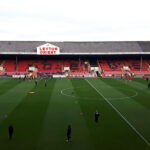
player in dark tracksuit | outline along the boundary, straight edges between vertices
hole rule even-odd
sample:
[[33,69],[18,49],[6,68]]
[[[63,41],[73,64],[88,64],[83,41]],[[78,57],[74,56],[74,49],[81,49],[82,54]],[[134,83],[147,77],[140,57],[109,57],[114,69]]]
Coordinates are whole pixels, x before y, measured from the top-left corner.
[[98,123],[99,115],[99,113],[96,109],[95,116],[95,122]]
[[37,86],[37,80],[35,80],[35,86]]
[[68,125],[67,134],[67,141],[66,139],[67,142],[71,141],[71,125]]
[[146,79],[147,83],[149,80],[148,76]]
[[9,134],[9,140],[12,140],[13,130],[14,132],[13,126],[11,124],[8,128]]
[[19,77],[19,82],[21,82],[21,77]]
[[47,87],[47,81],[45,79],[45,87]]
[[148,85],[148,88],[150,88],[150,82]]

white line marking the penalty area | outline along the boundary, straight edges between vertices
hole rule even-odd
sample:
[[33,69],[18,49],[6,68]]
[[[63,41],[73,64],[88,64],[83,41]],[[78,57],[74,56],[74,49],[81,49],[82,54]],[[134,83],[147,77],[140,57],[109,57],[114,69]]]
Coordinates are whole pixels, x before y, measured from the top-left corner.
[[95,89],[99,95],[103,97],[106,102],[113,108],[124,121],[139,135],[140,138],[141,136],[141,140],[142,138],[144,142],[149,146],[150,146],[150,144],[148,140],[138,131],[136,129],[122,114],[120,112],[106,97],[98,90],[97,89],[97,88],[86,79],[85,79],[93,89]]

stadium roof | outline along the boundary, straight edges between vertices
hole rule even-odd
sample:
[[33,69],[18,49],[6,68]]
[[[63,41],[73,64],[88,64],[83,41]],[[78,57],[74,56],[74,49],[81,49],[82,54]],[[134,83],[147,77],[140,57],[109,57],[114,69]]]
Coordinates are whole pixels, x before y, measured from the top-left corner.
[[115,42],[67,42],[61,41],[63,42],[42,41],[0,41],[0,54],[33,54],[33,55],[37,54],[37,47],[43,45],[47,43],[57,46],[60,48],[60,54],[64,54],[85,55],[91,54],[95,55],[104,54],[150,54],[150,41],[129,41],[121,42],[123,41]]

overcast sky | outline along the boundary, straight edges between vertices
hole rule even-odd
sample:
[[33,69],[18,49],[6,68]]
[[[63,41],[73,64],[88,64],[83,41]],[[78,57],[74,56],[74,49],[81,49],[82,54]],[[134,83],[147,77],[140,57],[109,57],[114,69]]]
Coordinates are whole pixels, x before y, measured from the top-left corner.
[[123,41],[150,40],[150,0],[3,0],[0,4],[0,40],[24,40],[61,41]]

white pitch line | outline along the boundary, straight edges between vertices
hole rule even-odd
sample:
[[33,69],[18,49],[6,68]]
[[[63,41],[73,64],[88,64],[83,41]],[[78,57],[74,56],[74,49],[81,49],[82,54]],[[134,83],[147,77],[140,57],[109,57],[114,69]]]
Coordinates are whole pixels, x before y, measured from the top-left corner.
[[69,97],[78,98],[78,97],[71,95],[65,94],[64,91],[72,88],[65,88],[67,89],[62,89],[61,92],[62,95]]
[[[112,97],[108,98],[106,99],[110,101],[115,100],[120,100],[134,97],[138,95],[139,94],[135,91],[134,90],[135,94],[135,95],[130,96],[126,97],[116,98],[110,98]],[[70,97],[77,98],[81,98],[79,97],[68,94],[66,94],[63,92],[70,89],[74,89],[72,87],[70,88],[66,88],[61,90],[60,93],[65,96]],[[82,99],[86,99],[91,100],[91,99],[91,98],[88,98],[82,97]],[[84,88],[82,87],[76,87],[79,88]],[[125,89],[123,88],[118,88],[121,89]],[[126,90],[129,91],[133,91],[131,90]],[[92,99],[93,101],[94,100],[96,99]]]
[[144,142],[149,146],[150,146],[150,144],[148,140],[138,131],[137,130],[129,121],[125,118],[115,106],[111,103],[110,102],[98,89],[97,91],[97,88],[92,85],[94,84],[92,84],[86,79],[85,79],[91,86],[91,87],[95,89],[99,95],[103,97],[106,102],[113,108],[124,121],[138,134],[141,139],[143,139]]

